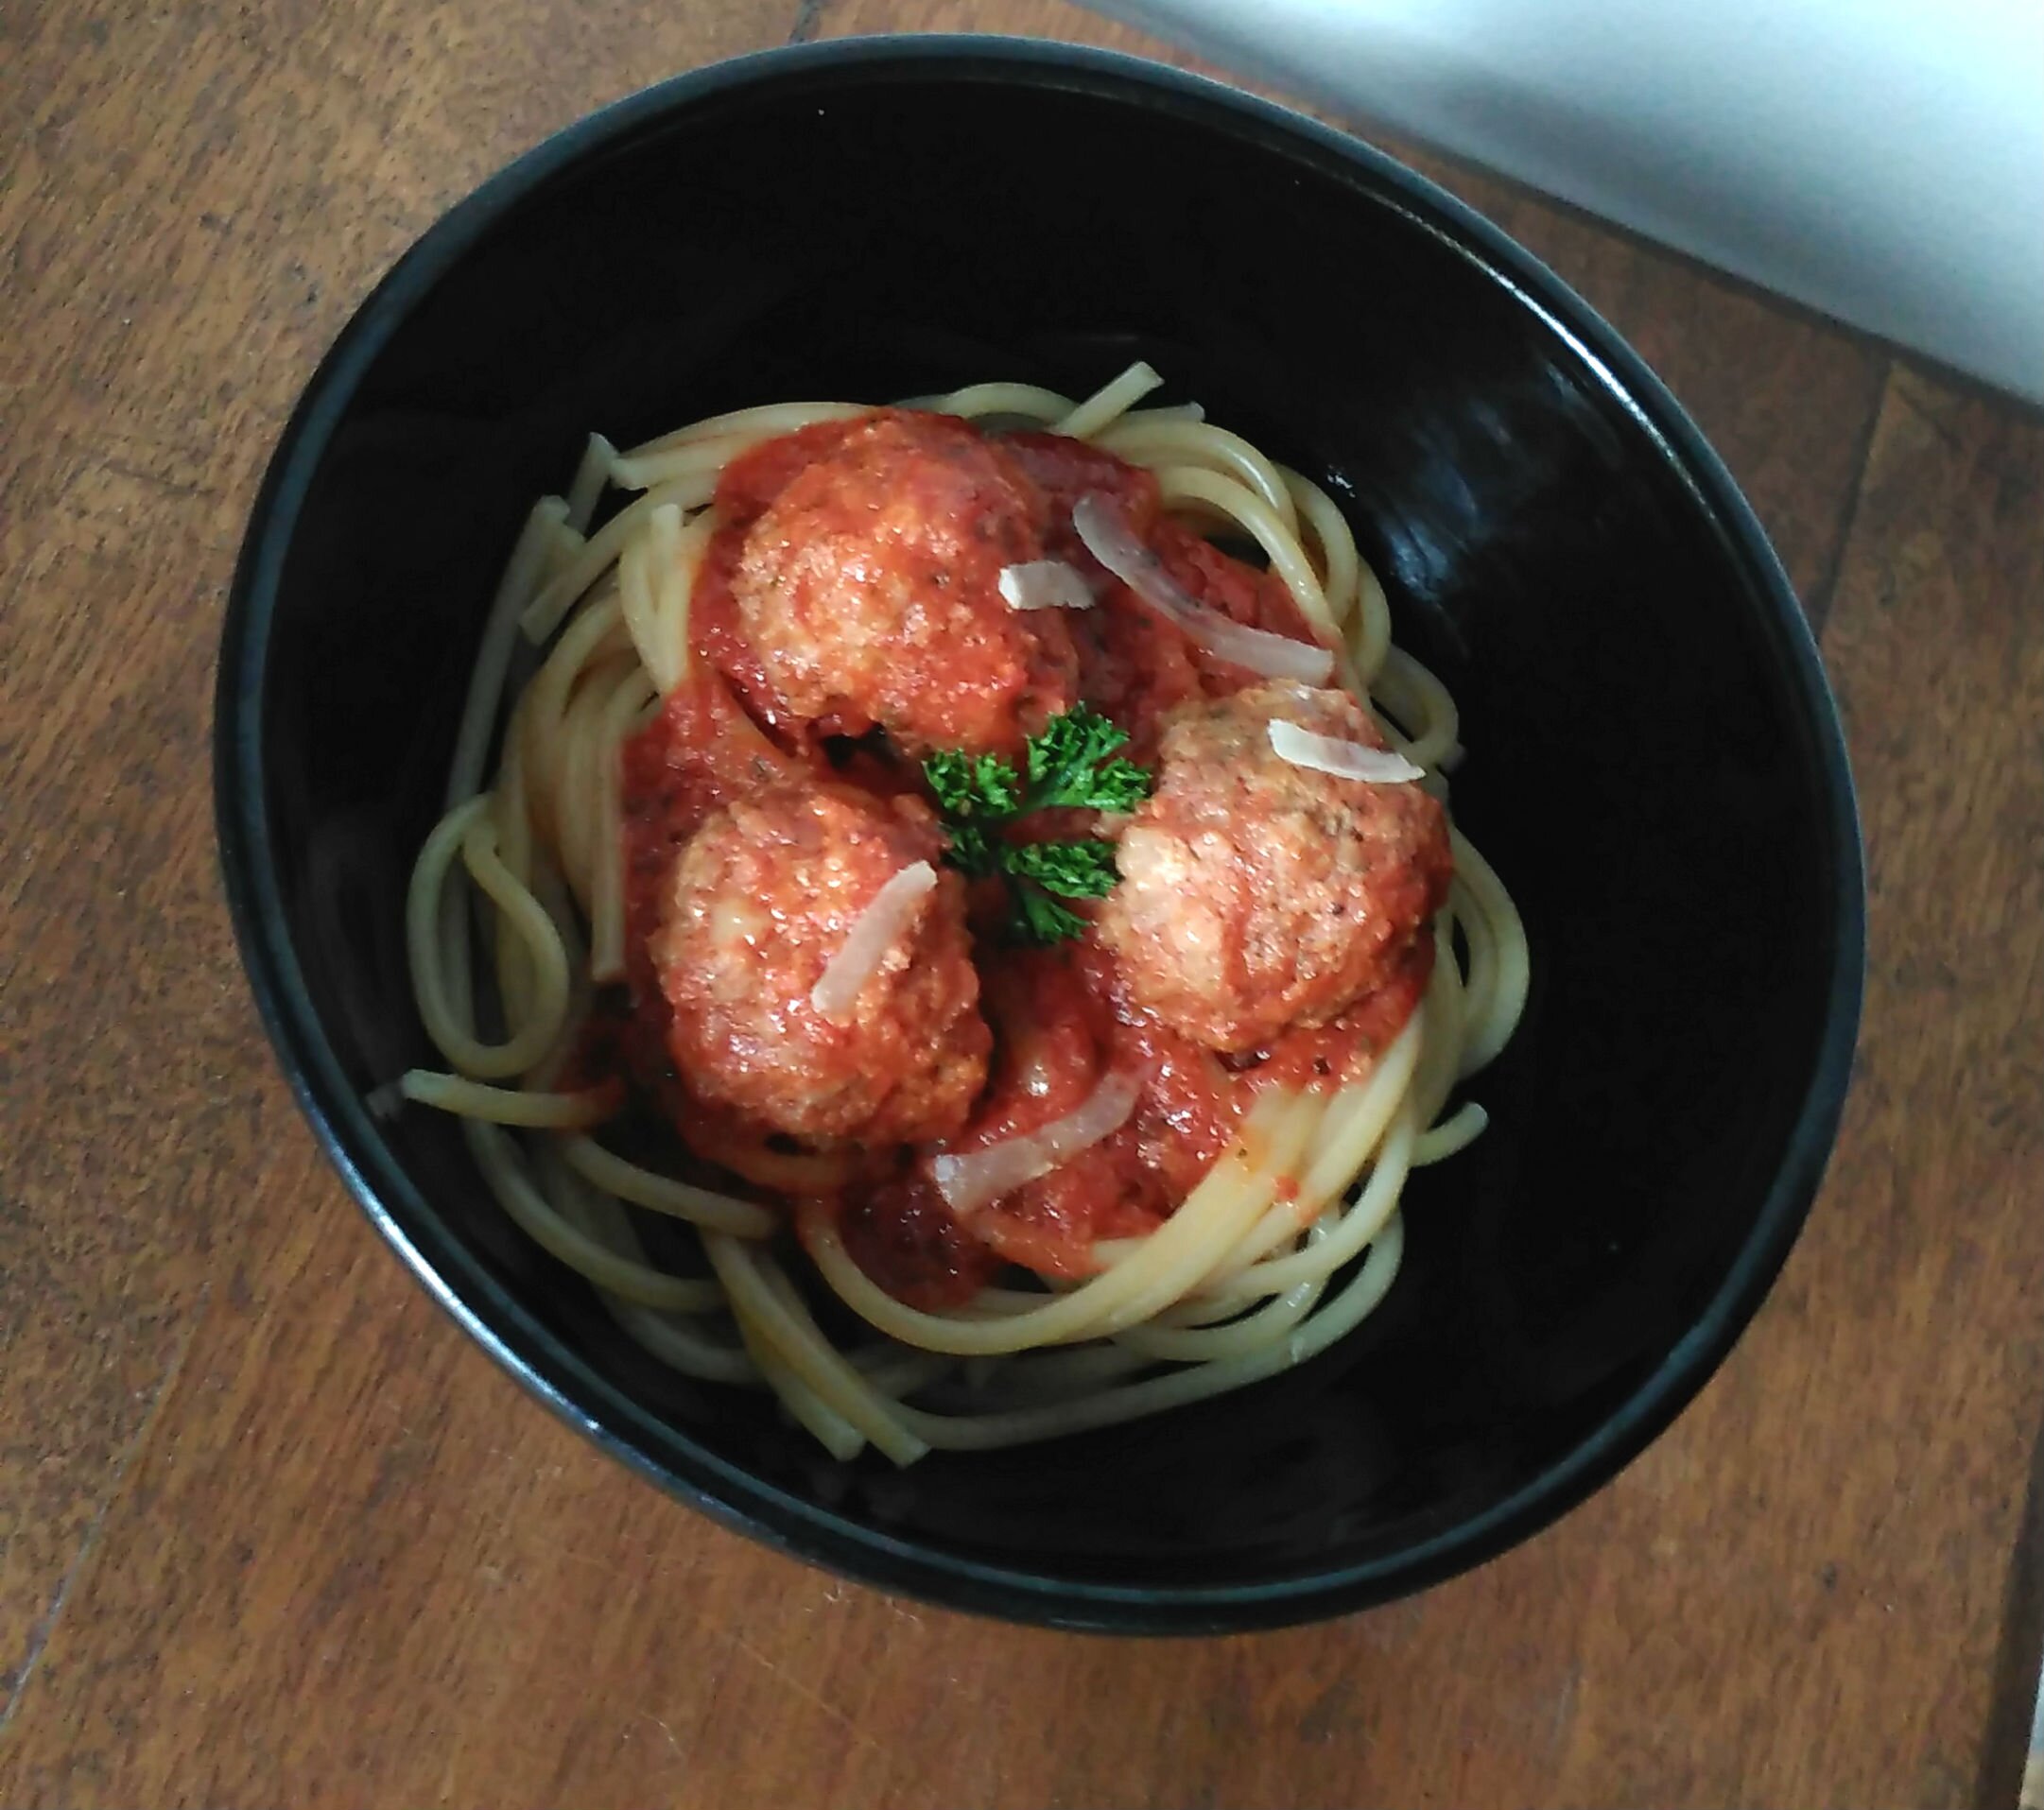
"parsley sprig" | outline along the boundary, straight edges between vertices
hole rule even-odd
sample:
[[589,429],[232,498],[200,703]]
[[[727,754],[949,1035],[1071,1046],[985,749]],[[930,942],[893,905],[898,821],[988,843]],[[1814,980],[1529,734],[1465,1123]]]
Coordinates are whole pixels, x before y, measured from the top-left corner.
[[1003,833],[1012,823],[1037,811],[1063,807],[1126,813],[1149,796],[1152,777],[1146,768],[1118,755],[1128,733],[1083,704],[1054,719],[1027,744],[1022,770],[1002,757],[947,750],[924,761],[925,774],[945,820],[951,865],[973,877],[998,875],[1007,882],[1013,906],[1012,930],[1023,939],[1046,945],[1083,934],[1086,921],[1060,900],[1103,898],[1116,883],[1113,843],[1093,837],[1010,844]]

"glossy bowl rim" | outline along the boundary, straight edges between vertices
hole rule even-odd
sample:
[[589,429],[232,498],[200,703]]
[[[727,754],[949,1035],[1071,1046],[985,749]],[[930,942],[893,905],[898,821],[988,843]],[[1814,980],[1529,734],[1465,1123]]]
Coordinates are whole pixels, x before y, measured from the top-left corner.
[[[1765,534],[1722,462],[1659,380],[1588,304],[1497,227],[1392,157],[1320,123],[1214,81],[1118,53],[1039,41],[970,35],[843,40],[783,46],[711,64],[638,92],[566,126],[485,181],[424,233],[355,310],[310,378],[277,444],[251,509],[224,615],[214,706],[215,805],[222,874],[238,948],[267,1034],[316,1137],[372,1225],[435,1299],[511,1376],[599,1448],[715,1519],[770,1546],[882,1588],[1006,1619],[1086,1630],[1173,1634],[1239,1631],[1320,1619],[1406,1595],[1485,1561],[1544,1528],[1609,1480],[1678,1416],[1724,1360],[1769,1291],[1806,1219],[1832,1147],[1851,1071],[1866,962],[1863,854],[1842,726],[1810,629]],[[270,626],[287,550],[317,468],[362,378],[407,318],[475,245],[547,182],[713,98],[780,85],[858,83],[929,76],[1086,94],[1124,106],[1166,108],[1201,129],[1363,178],[1381,198],[1506,289],[1561,336],[1647,434],[1724,544],[1804,713],[1827,817],[1834,951],[1817,1054],[1781,1164],[1721,1287],[1651,1375],[1590,1435],[1506,1498],[1389,1554],[1324,1571],[1229,1586],[1129,1586],[988,1564],[858,1525],[733,1465],[632,1401],[520,1306],[460,1243],[389,1148],[346,1078],[312,1003],[287,933],[268,827],[260,710]]]

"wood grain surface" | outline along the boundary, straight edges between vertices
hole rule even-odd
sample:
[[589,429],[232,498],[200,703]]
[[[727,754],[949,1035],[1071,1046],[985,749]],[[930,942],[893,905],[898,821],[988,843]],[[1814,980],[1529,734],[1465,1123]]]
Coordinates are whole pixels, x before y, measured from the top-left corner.
[[651,78],[788,38],[901,27],[1022,31],[1171,52],[1042,0],[286,0],[234,9],[200,0],[34,0],[0,13],[0,1805],[793,1805],[2004,1804],[2014,1801],[2038,1657],[2039,1428],[2044,1417],[2044,425],[1508,188],[1429,165],[1581,287],[1670,380],[1755,499],[1811,613],[1848,723],[1871,860],[1873,958],[1860,1067],[1830,1181],[1775,1297],[1699,1404],[1608,1491],[1530,1545],[1414,1601],[1309,1630],[1228,1641],[1127,1645],[1011,1629],[887,1598],[757,1550],[630,1479],[525,1398],[403,1275],[320,1159],[268,1054],[236,965],[214,869],[206,745],[212,663],[232,557],[263,460],[316,358],[383,269],[448,202],[553,128]]

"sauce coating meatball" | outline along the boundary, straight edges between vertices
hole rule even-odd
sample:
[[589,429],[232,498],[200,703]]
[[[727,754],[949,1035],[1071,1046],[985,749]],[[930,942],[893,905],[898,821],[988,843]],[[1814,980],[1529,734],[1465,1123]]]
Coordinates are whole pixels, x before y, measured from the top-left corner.
[[1164,719],[1157,785],[1125,832],[1116,856],[1122,881],[1109,896],[1098,924],[1132,998],[1175,1030],[1213,1050],[1235,1053],[1259,1050],[1286,1029],[1324,1026],[1397,974],[1412,939],[1444,902],[1452,869],[1445,810],[1414,784],[1373,784],[1298,767],[1272,750],[1267,725],[1282,718],[1318,733],[1381,748],[1384,741],[1365,710],[1345,694],[1281,681],[1258,684],[1226,698],[1180,705]]
[[831,958],[886,882],[915,861],[938,862],[943,845],[927,808],[909,797],[885,801],[840,784],[781,785],[712,813],[676,858],[650,949],[661,990],[672,1010],[667,1042],[683,1082],[697,1096],[797,1139],[876,1144],[944,1137],[959,1130],[984,1083],[991,1038],[978,1007],[979,981],[971,960],[962,882],[944,871],[840,1022],[817,1012],[808,996]]
[[1042,558],[1048,506],[1018,462],[964,422],[939,416],[889,410],[859,423],[791,477],[750,526],[731,583],[742,626],[774,688],[794,711],[812,719],[832,715],[848,728],[876,722],[910,756],[948,748],[1010,754],[1076,699],[1078,661],[1068,628],[1057,610],[1016,612],[1001,597],[996,581],[1003,567]]

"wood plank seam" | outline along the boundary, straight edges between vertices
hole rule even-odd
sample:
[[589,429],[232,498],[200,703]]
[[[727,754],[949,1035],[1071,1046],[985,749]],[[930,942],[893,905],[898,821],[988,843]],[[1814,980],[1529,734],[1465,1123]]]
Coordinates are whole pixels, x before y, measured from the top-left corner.
[[173,1390],[203,1321],[213,1289],[210,1279],[201,1285],[187,1324],[161,1377],[155,1385],[142,1422],[118,1458],[105,1494],[81,1536],[78,1551],[61,1577],[45,1613],[30,1630],[27,1644],[5,1706],[0,1706],[0,1737],[4,1737],[19,1711],[75,1588],[84,1575],[114,1508],[120,1503],[135,1461],[147,1448],[163,1409]]
[[[1812,637],[1820,643],[1847,548],[1859,518],[1865,492],[1882,405],[1878,402],[1860,427],[1852,461],[1853,480],[1823,567],[1802,601]],[[1877,392],[1884,402],[1897,371],[1897,361],[1891,358],[1883,365]]]
[[2035,1802],[2044,1810],[2044,1680],[2038,1675],[2044,1663],[2044,1416],[2040,1418],[2032,1451],[2026,1499],[2011,1558],[2001,1632],[1993,1668],[1993,1699],[1972,1801],[1983,1805],[2018,1802],[2026,1810]]
[[[8,1687],[0,1692],[0,1803],[601,1801],[808,1802],[824,1778],[841,1804],[1418,1801],[2016,1802],[2035,1680],[2044,1451],[2024,1437],[2039,1353],[1946,1332],[1950,1302],[2034,1345],[2035,1289],[2010,1304],[2010,1250],[2044,1278],[2035,1235],[2013,1238],[2014,1129],[1969,1120],[2003,1165],[1956,1167],[1960,1139],[1929,1135],[1964,1099],[1906,1098],[1920,1071],[1892,1056],[1870,1078],[1903,1103],[1844,1148],[1847,1177],[1735,1363],[1618,1485],[1512,1556],[1394,1610],[1256,1642],[1101,1647],[901,1607],[740,1542],[650,1491],[521,1399],[373,1243],[289,1107],[216,915],[182,961],[141,948],[133,904],[107,918],[115,937],[27,943],[29,921],[92,901],[105,869],[80,858],[0,935],[0,1018],[51,975],[74,974],[79,1013],[47,1020],[51,1073],[77,1049],[79,1112],[51,1092],[0,1131],[65,1151],[64,1307],[30,1335],[90,1382],[62,1391],[15,1373],[16,1473],[68,1464],[61,1533],[19,1542]],[[215,167],[196,125],[148,168],[279,248],[215,278],[217,337],[165,301],[150,353],[113,331],[185,242],[183,212],[109,242],[99,281],[38,325],[73,333],[32,440],[49,465],[0,472],[0,492],[66,526],[75,562],[0,596],[61,640],[82,611],[149,617],[130,662],[149,681],[30,760],[87,853],[133,849],[154,816],[134,772],[203,757],[196,718],[163,707],[207,620],[162,613],[199,572],[223,586],[240,517],[178,498],[158,470],[215,469],[273,436],[314,346],[295,315],[268,338],[255,297],[314,217],[356,218],[303,170],[337,158],[383,198],[362,241],[318,272],[331,296],[355,282],[390,218],[423,225],[442,165],[347,164],[348,114],[310,60],[258,34],[232,95],[239,154]],[[2020,872],[1973,858],[2044,821],[1985,767],[2033,753],[1983,711],[1959,735],[1930,735],[1919,669],[1933,649],[1868,627],[1990,531],[2025,549],[2039,491],[1999,434],[1930,510],[1883,534],[1914,474],[1877,458],[1856,381],[1920,415],[1922,370],[1757,321],[1693,271],[1656,275],[1529,209],[1516,226],[1651,353],[1767,519],[1857,719],[1876,847],[1910,832],[1912,856],[1879,862],[1889,915],[1924,945],[1907,983],[1922,992],[1956,955],[1938,930]],[[605,61],[596,8],[495,13],[412,65],[485,119],[534,86],[515,52],[546,59],[556,102],[647,78],[645,41]],[[684,57],[913,24],[1087,29],[1044,0],[690,0]],[[238,1218],[199,1238],[182,1208],[198,1173],[217,1198],[283,1115],[295,1183],[319,1176],[325,1219],[251,1247],[213,1322],[202,1279]],[[203,9],[115,5],[108,25],[63,15],[27,44],[97,95],[128,65],[213,69]],[[1956,1467],[1894,1488],[1881,1437],[1842,1459],[1850,1415],[1957,1457],[1991,1443],[1965,1507]],[[120,130],[114,95],[48,143],[113,168],[177,109],[144,110]],[[134,1284],[169,1262],[182,1267],[147,1344],[117,1372],[90,1340],[94,1324],[134,1321]],[[142,1099],[183,1132],[151,1148],[149,1183],[113,1190],[87,1115],[156,1138]],[[401,48],[378,5],[340,9],[349,95]],[[2035,984],[2035,894],[2004,915],[2003,998]],[[1953,604],[1994,585],[2018,606],[2040,597],[2038,570],[1977,563],[1952,581]],[[201,1062],[161,1064],[216,989],[233,989],[243,1026],[208,1019]],[[183,1115],[192,1102],[247,1122],[219,1155]],[[1947,674],[1944,705],[1997,695],[1980,659]],[[281,174],[252,180],[264,119],[289,125]],[[1843,1474],[1768,1463],[1787,1429]],[[1992,422],[1924,422],[1956,460]],[[201,352],[241,389],[194,410]],[[2001,1190],[2000,1230],[1965,1206],[1980,1181]],[[577,1655],[565,1670],[523,1634],[538,1622]],[[1985,1039],[1953,1074],[1994,1082]],[[151,407],[211,422],[203,437],[151,420]],[[47,664],[18,722],[47,720]],[[1937,873],[1963,855],[1975,880],[1939,891]],[[1869,1043],[1923,1025],[1890,1011]]]

